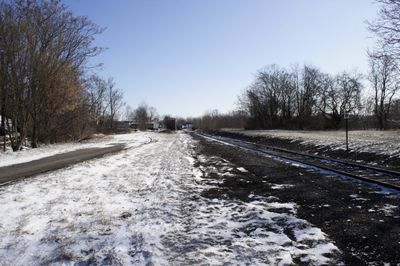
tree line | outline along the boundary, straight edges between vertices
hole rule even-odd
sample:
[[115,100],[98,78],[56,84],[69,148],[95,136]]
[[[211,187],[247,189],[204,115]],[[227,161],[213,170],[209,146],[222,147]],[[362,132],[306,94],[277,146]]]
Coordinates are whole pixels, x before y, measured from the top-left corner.
[[83,137],[94,128],[112,127],[117,111],[123,103],[121,90],[116,89],[112,79],[105,80],[95,75],[89,76],[88,60],[101,52],[102,48],[93,45],[94,37],[104,31],[86,17],[74,15],[67,7],[57,0],[18,0],[14,1],[1,1],[0,6],[0,103],[1,129],[7,129],[13,150],[19,150],[24,141],[28,138],[34,148],[41,142],[46,143],[78,139]]
[[301,129],[308,128],[312,125],[314,127],[317,122],[321,128],[339,128],[345,112],[359,113],[361,106],[361,92],[363,88],[360,75],[356,73],[351,73],[345,72],[334,75],[330,75],[321,71],[317,68],[312,66],[306,65],[301,68],[295,67],[290,70],[271,65],[259,71],[258,72],[253,83],[247,88],[239,98],[240,108],[248,114],[248,127],[255,128],[297,128]]
[[399,100],[400,82],[400,0],[376,0],[380,4],[380,8],[377,19],[368,23],[368,29],[377,37],[377,41],[373,50],[368,52],[370,63],[370,72],[368,76],[370,82],[371,82],[374,94],[371,103],[373,107],[373,112],[378,122],[380,130],[386,128],[390,119],[400,119],[397,115],[400,112],[398,108],[400,104]]
[[377,38],[376,44],[372,51],[367,52],[369,63],[369,72],[362,75],[356,72],[343,72],[335,74],[324,73],[318,68],[311,65],[297,66],[290,68],[284,68],[273,64],[257,71],[254,80],[251,85],[247,87],[239,97],[237,112],[221,115],[217,111],[207,112],[203,117],[196,119],[198,127],[205,129],[217,129],[225,126],[256,129],[270,129],[274,128],[297,129],[337,129],[341,127],[345,117],[349,117],[356,122],[359,128],[372,128],[384,129],[396,127],[400,128],[400,101],[399,97],[400,85],[400,0],[376,0],[381,6],[377,19],[368,23],[368,28]]
[[[322,72],[319,68],[309,65],[305,65],[301,67],[283,68],[276,65],[270,65],[258,71],[252,84],[248,86],[238,98],[238,110],[227,114],[221,114],[216,110],[208,111],[201,117],[194,120],[197,128],[207,129],[231,128],[270,129],[278,128],[285,129],[338,129],[342,127],[346,117],[352,119],[358,128],[376,128],[380,129],[395,128],[400,127],[400,100],[398,96],[400,89],[399,69],[396,60],[387,55],[379,55],[369,53],[370,72],[367,76],[356,72],[342,72],[334,75]],[[371,89],[368,97],[361,97],[367,94],[365,86],[367,82]]]

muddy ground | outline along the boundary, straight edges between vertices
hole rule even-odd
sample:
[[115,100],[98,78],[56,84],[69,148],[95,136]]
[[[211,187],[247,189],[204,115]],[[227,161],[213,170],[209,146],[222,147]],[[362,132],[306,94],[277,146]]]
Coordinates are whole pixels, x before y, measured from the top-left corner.
[[[326,176],[309,169],[300,168],[275,161],[228,146],[207,140],[197,136],[192,136],[200,142],[197,149],[198,155],[215,156],[227,160],[238,167],[243,167],[249,172],[236,171],[234,176],[225,176],[213,174],[207,176],[209,182],[215,184],[218,179],[218,188],[210,188],[202,193],[203,197],[226,199],[233,199],[247,201],[251,200],[252,195],[266,197],[276,197],[281,203],[292,202],[297,204],[297,217],[308,221],[325,232],[341,251],[339,260],[347,265],[382,265],[387,262],[393,265],[400,265],[400,196],[392,193],[384,193],[378,188],[355,181],[345,180],[335,176]],[[217,164],[209,166],[200,160],[196,163],[200,167],[222,167]]]
[[374,165],[381,166],[389,168],[400,171],[400,159],[397,157],[392,157],[388,155],[379,154],[364,152],[355,152],[353,151],[347,152],[344,150],[332,149],[328,146],[319,146],[308,144],[304,144],[297,140],[292,140],[280,138],[276,138],[268,136],[248,136],[238,133],[222,131],[209,132],[220,136],[231,137],[238,139],[254,142],[263,145],[282,148],[303,152],[307,152],[313,154],[317,154],[322,156],[326,156],[331,158],[344,159],[349,161],[358,162],[363,162]]

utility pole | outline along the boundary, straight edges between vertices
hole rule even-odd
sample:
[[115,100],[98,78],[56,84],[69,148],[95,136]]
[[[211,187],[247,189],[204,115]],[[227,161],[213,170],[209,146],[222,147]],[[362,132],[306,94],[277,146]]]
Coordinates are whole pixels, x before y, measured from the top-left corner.
[[346,134],[346,152],[349,152],[348,137],[348,124],[349,114],[347,110],[344,115],[345,122]]
[[5,82],[6,75],[4,51],[0,51],[0,66],[1,70],[0,72],[1,78],[0,76],[1,88],[1,98],[2,96],[1,103],[1,127],[3,131],[3,150],[5,153],[6,149],[6,129],[5,124],[6,126],[5,119],[6,119],[5,114],[5,104],[6,98],[5,93],[6,95],[6,88],[5,90],[6,84],[5,85],[6,81]]

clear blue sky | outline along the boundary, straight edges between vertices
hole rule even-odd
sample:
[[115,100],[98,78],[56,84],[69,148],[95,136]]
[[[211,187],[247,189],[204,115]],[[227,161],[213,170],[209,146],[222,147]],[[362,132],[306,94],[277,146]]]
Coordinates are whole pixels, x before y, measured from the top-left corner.
[[310,63],[330,73],[357,69],[361,72],[368,72],[366,49],[373,46],[371,34],[367,31],[365,21],[376,18],[378,7],[372,0],[143,0],[139,1],[129,0],[64,0],[65,4],[71,8],[75,14],[88,16],[94,23],[107,28],[105,32],[97,37],[95,44],[109,49],[95,59],[93,63],[103,62],[105,67],[97,72],[104,77],[114,77],[118,87],[123,89],[126,102],[134,108],[142,101],[157,108],[160,115],[167,114],[183,116],[201,116],[207,109],[217,109],[224,112],[234,109],[237,98],[241,91],[252,82],[255,72],[263,66],[275,63],[282,66],[289,66],[294,63]]

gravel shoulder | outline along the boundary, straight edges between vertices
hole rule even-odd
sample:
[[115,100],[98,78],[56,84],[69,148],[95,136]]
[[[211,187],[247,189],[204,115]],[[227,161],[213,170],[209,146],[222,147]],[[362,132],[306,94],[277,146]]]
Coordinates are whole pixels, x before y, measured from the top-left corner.
[[[313,139],[312,137],[317,135],[307,135],[307,140],[305,141],[304,136],[297,138],[298,132],[293,132],[293,137],[290,137],[290,131],[285,131],[284,135],[280,135],[273,132],[271,134],[265,133],[264,134],[244,131],[220,131],[211,133],[227,137],[231,137],[256,143],[268,146],[283,148],[296,151],[305,152],[338,159],[343,159],[359,163],[366,163],[377,166],[387,167],[396,170],[400,170],[400,149],[398,148],[399,142],[394,140],[392,149],[388,149],[388,153],[384,153],[380,150],[374,149],[374,144],[369,141],[359,141],[364,143],[364,147],[353,148],[352,147],[348,153],[343,147],[343,140],[338,146],[336,138],[332,143],[326,140],[322,141],[317,138]],[[377,146],[379,146],[379,140],[377,140]],[[328,139],[330,135],[324,137]]]
[[[400,212],[399,208],[400,202],[399,195],[389,193],[385,194],[375,187],[334,176],[325,176],[310,170],[284,164],[252,154],[245,153],[235,148],[209,141],[195,136],[199,141],[198,153],[205,156],[221,158],[228,161],[243,170],[234,175],[209,175],[209,182],[218,182],[218,187],[202,193],[210,197],[220,198],[239,199],[245,201],[252,197],[272,197],[282,202],[294,202],[297,207],[296,216],[309,222],[324,231],[341,252],[340,258],[336,259],[350,265],[380,265],[386,262],[396,266],[400,261]],[[218,169],[218,163],[212,166]],[[199,161],[199,168],[203,163]]]

